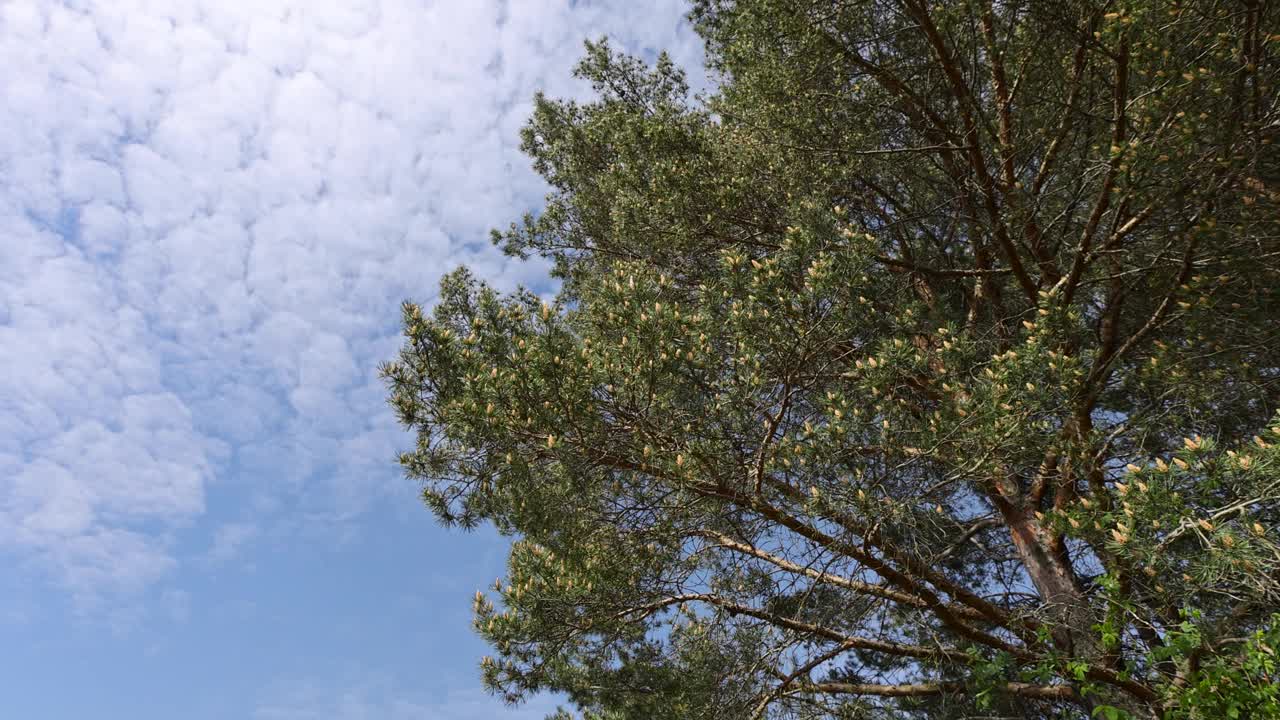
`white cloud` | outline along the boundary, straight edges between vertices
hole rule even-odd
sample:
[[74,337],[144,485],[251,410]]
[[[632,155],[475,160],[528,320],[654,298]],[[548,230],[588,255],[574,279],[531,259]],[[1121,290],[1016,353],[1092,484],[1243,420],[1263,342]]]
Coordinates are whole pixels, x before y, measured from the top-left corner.
[[322,471],[338,517],[351,518],[382,481],[395,482],[391,451],[399,442],[372,368],[394,351],[398,302],[407,296],[429,301],[440,273],[465,262],[504,288],[541,278],[542,266],[514,264],[488,246],[483,233],[536,204],[544,189],[517,151],[517,132],[536,88],[560,95],[583,92],[567,75],[586,38],[605,33],[638,50],[669,48],[688,65],[699,60],[697,41],[680,22],[684,2],[422,2],[411,0],[10,0],[0,10],[0,235],[0,487],[0,548],[47,573],[81,597],[144,589],[179,562],[175,533],[213,531],[214,554],[234,555],[235,534],[204,517],[208,486],[250,474],[258,508],[283,505]]

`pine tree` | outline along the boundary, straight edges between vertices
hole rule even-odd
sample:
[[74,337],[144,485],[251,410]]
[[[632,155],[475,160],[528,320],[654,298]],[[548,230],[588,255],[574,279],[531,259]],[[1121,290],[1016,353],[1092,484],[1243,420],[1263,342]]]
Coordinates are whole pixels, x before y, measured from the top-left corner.
[[510,254],[552,259],[560,290],[550,305],[528,292],[501,295],[462,269],[446,277],[432,312],[407,302],[403,353],[382,368],[400,421],[417,432],[417,445],[399,458],[442,523],[492,524],[515,538],[506,578],[475,598],[475,626],[496,652],[480,664],[487,684],[513,702],[541,690],[561,691],[589,718],[1280,717],[1275,650],[1280,632],[1280,336],[1279,11],[1265,0],[962,2],[932,5],[919,0],[699,0],[689,16],[704,39],[716,92],[692,99],[683,73],[663,55],[652,67],[593,42],[577,72],[597,91],[588,104],[538,97],[522,145],[552,189],[543,209],[493,238]]

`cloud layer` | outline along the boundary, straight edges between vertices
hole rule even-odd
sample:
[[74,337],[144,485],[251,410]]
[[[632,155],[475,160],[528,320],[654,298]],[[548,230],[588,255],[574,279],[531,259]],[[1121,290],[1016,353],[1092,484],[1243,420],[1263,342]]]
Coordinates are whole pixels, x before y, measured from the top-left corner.
[[[561,95],[583,92],[567,75],[586,38],[608,33],[634,52],[668,49],[685,64],[697,64],[700,49],[682,20],[682,2],[421,2],[417,0],[17,0],[0,5],[0,230],[0,433],[0,551],[83,601],[144,590],[189,558],[183,548],[199,545],[204,562],[227,563],[259,536],[258,524],[301,507],[328,522],[351,522],[396,474],[388,464],[399,441],[372,368],[395,351],[397,303],[406,296],[429,301],[439,274],[463,262],[501,286],[541,282],[540,266],[513,264],[485,244],[484,232],[536,204],[543,188],[515,147],[534,89]],[[226,498],[226,512],[210,513],[213,493]]]

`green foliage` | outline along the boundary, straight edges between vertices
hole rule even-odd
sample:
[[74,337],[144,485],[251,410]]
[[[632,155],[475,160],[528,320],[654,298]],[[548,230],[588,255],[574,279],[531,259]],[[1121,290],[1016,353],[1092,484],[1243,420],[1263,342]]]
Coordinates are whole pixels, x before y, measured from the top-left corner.
[[1195,622],[1187,621],[1169,633],[1168,646],[1159,656],[1195,664],[1195,668],[1184,668],[1184,673],[1171,683],[1165,716],[1169,720],[1196,720],[1214,718],[1280,718],[1280,668],[1276,660],[1276,648],[1280,640],[1280,614],[1273,614],[1264,626],[1255,630],[1246,637],[1220,641],[1233,647],[1227,652],[1202,653],[1206,641]]
[[691,100],[683,74],[663,56],[652,68],[593,43],[577,72],[598,94],[587,104],[538,97],[522,145],[552,190],[543,209],[493,237],[509,254],[550,258],[561,288],[549,305],[527,291],[502,296],[463,269],[446,276],[433,309],[404,305],[405,347],[383,370],[398,417],[418,438],[399,460],[443,524],[491,523],[516,538],[505,579],[476,597],[475,628],[496,650],[480,666],[487,685],[514,703],[540,690],[562,691],[587,719],[657,718],[1274,717],[1274,610],[1280,599],[1280,302],[1280,169],[1271,145],[1280,130],[1276,6],[1245,2],[964,3],[701,0],[691,11],[721,85],[711,97]]

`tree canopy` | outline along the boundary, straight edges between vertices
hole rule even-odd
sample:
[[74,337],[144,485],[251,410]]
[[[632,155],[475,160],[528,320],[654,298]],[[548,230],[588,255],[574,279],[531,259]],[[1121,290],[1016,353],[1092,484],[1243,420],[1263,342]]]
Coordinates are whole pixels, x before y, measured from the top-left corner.
[[541,211],[493,236],[509,254],[551,259],[560,290],[549,304],[528,291],[502,295],[462,269],[446,277],[433,310],[405,303],[403,352],[382,368],[396,413],[418,440],[399,460],[442,523],[489,523],[515,537],[506,577],[475,598],[475,627],[496,651],[480,663],[486,683],[513,703],[539,690],[562,691],[586,718],[1280,717],[1276,654],[1280,624],[1280,157],[1272,147],[1280,132],[1280,10],[1266,0],[1123,1],[697,0],[689,17],[703,38],[715,91],[691,98],[684,74],[663,55],[651,66],[592,42],[577,72],[596,89],[590,103],[539,97],[521,140],[551,190]]

